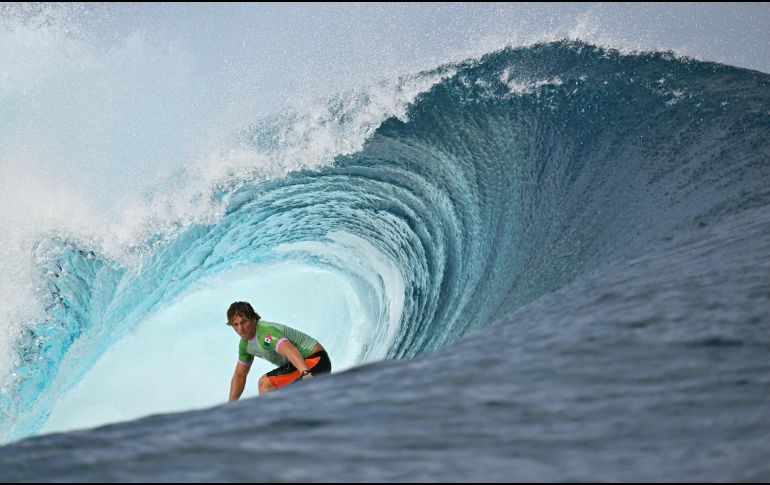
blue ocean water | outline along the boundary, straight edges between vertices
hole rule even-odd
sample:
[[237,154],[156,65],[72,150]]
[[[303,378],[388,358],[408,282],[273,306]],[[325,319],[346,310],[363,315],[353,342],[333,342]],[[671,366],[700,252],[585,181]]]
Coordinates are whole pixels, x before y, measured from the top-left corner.
[[[319,338],[333,344],[345,371],[262,398],[185,413],[170,413],[89,430],[39,436],[0,448],[0,480],[477,480],[751,480],[770,480],[770,257],[770,75],[661,53],[626,53],[565,41],[500,51],[418,75],[435,80],[407,106],[405,116],[390,116],[370,129],[362,146],[340,151],[329,164],[291,170],[279,177],[231,177],[203,196],[224,207],[219,218],[171,228],[138,246],[134,266],[126,266],[62,236],[43,239],[37,246],[50,297],[45,320],[29,326],[16,342],[14,377],[1,394],[3,441],[10,442],[42,432],[60,401],[119,340],[206,281],[222,285],[229,275],[301,266],[343,281],[351,312],[330,317]],[[286,132],[310,115],[298,112],[259,121],[243,130],[242,139],[251,151],[277,160],[288,151]],[[373,90],[350,104],[343,98],[329,101],[324,127],[344,140],[345,127],[376,94]],[[199,349],[176,334],[180,361]],[[214,325],[186,319],[185,326]],[[176,401],[185,401],[185,391],[176,389]],[[223,312],[234,297],[220,302]]]

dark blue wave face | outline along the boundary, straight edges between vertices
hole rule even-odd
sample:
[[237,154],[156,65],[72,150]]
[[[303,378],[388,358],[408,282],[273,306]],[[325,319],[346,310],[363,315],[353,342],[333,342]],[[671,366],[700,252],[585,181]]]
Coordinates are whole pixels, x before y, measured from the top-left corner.
[[[139,273],[128,272],[66,242],[48,241],[41,244],[58,257],[52,265],[50,319],[18,342],[20,359],[18,384],[3,396],[4,420],[17,430],[10,436],[29,435],[46,419],[45,406],[21,420],[22,411],[39,398],[74,342],[90,330],[92,321],[116,321],[125,332],[144,315],[156,311],[196,281],[242,264],[296,259],[346,274],[372,297],[373,340],[360,348],[360,362],[381,354],[397,358],[418,356],[443,347],[604,266],[639,253],[649,244],[666,240],[689,228],[711,225],[770,202],[770,75],[659,54],[624,55],[584,44],[560,42],[492,53],[479,60],[454,66],[458,72],[419,97],[410,108],[408,122],[390,118],[380,126],[359,153],[338,157],[332,166],[315,171],[296,172],[278,181],[246,183],[230,194],[226,215],[214,225],[185,228],[147,256]],[[395,285],[378,276],[378,265],[362,266],[372,247],[395,271]],[[107,348],[106,337],[94,340],[75,379]],[[323,251],[297,249],[276,253],[275,248],[309,241],[323,242]],[[246,136],[264,142],[264,128],[254,129]]]

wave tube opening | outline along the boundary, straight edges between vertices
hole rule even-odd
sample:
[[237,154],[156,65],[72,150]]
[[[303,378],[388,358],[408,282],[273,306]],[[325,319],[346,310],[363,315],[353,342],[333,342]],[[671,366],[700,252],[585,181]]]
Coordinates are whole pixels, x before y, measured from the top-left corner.
[[[231,375],[237,360],[236,350],[238,338],[224,323],[228,302],[243,300],[251,302],[263,320],[285,322],[317,338],[325,346],[337,371],[352,366],[357,362],[374,326],[355,288],[345,276],[330,269],[288,261],[274,264],[242,266],[200,281],[160,311],[148,317],[132,332],[117,342],[99,358],[90,370],[52,407],[50,417],[41,432],[54,432],[90,427],[112,422],[129,420],[150,414],[173,412],[217,405],[226,400]],[[242,398],[257,396],[256,377],[271,370],[270,364],[256,360]]]

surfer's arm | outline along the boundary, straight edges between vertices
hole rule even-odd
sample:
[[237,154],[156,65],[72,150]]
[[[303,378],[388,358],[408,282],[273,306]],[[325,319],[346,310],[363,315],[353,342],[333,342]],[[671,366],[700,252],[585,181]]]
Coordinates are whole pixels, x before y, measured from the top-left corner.
[[276,352],[286,357],[296,369],[301,372],[308,370],[305,362],[299,350],[287,339],[280,342],[279,343],[276,348]]
[[250,366],[240,362],[236,366],[236,368],[232,378],[229,397],[229,401],[235,401],[239,399],[245,388],[246,381],[250,368]]

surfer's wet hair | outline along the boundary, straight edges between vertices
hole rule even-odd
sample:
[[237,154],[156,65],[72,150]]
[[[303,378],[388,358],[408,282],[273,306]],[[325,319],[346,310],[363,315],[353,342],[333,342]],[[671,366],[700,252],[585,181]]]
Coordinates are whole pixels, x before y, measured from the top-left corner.
[[258,321],[261,319],[260,315],[256,313],[251,305],[248,302],[238,301],[231,304],[227,312],[227,316],[228,324],[235,316],[239,315],[245,317],[250,320]]

